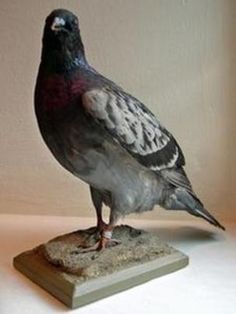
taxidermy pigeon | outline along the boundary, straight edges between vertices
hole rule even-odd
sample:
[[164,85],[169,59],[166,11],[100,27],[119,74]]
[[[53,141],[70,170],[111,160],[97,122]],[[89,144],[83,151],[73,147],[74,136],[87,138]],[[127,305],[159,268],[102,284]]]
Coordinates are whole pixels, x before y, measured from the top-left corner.
[[[100,237],[96,245],[88,250],[103,249],[118,242],[112,238],[112,231],[120,217],[132,213],[139,213],[150,210],[157,204],[168,210],[184,210],[195,216],[203,218],[215,226],[225,229],[205,208],[194,192],[183,168],[185,161],[182,151],[172,134],[164,128],[151,111],[141,102],[110,80],[100,74],[87,62],[79,28],[77,17],[69,11],[62,9],[56,9],[47,17],[43,37],[43,45],[41,59],[35,92],[35,109],[39,127],[43,138],[49,149],[61,165],[77,177],[89,184],[93,203],[97,214],[97,227],[100,233]],[[102,207],[103,203],[110,207],[110,217],[108,225],[102,220]]]

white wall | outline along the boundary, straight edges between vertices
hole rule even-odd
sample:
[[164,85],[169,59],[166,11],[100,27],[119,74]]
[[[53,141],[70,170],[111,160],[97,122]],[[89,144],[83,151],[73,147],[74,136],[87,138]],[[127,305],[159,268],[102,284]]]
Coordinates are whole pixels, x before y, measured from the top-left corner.
[[[42,30],[45,16],[53,9],[62,7],[73,10],[79,16],[82,35],[90,62],[101,72],[114,80],[149,106],[164,124],[175,136],[184,150],[187,162],[187,171],[196,191],[209,209],[218,217],[230,218],[235,217],[235,194],[236,128],[235,124],[236,102],[236,18],[236,0],[88,0],[49,1],[15,0],[0,0],[0,93],[1,97],[0,110],[0,145],[1,149],[0,164],[0,213],[56,214],[61,215],[94,215],[88,192],[87,186],[74,178],[57,164],[42,141],[37,128],[33,107],[33,92],[40,55]],[[165,215],[163,211],[157,210],[144,216],[158,218]]]

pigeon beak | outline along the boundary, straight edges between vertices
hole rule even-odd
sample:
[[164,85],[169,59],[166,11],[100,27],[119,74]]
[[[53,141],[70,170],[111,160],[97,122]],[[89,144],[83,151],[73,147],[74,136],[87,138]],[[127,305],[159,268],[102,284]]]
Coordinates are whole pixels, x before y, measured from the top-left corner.
[[62,29],[65,25],[66,23],[64,19],[59,17],[55,17],[51,26],[51,30],[54,31],[58,31]]

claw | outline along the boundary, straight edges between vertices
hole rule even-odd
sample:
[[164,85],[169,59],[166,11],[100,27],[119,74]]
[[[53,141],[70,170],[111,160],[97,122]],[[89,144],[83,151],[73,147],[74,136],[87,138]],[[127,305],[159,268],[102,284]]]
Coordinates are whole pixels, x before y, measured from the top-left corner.
[[101,251],[107,248],[108,248],[121,244],[121,242],[120,240],[105,238],[106,237],[101,237],[101,239],[92,246],[87,248],[83,248],[79,253],[87,253],[97,251]]

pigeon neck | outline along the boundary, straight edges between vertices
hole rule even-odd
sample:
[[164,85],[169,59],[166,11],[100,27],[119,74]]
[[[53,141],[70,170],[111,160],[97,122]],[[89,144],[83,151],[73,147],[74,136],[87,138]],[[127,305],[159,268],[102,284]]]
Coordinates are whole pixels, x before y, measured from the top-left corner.
[[43,49],[41,62],[44,67],[48,71],[52,73],[63,73],[70,72],[74,70],[78,69],[78,67],[87,67],[88,65],[86,58],[83,51],[71,52],[65,49],[64,51],[44,51]]

